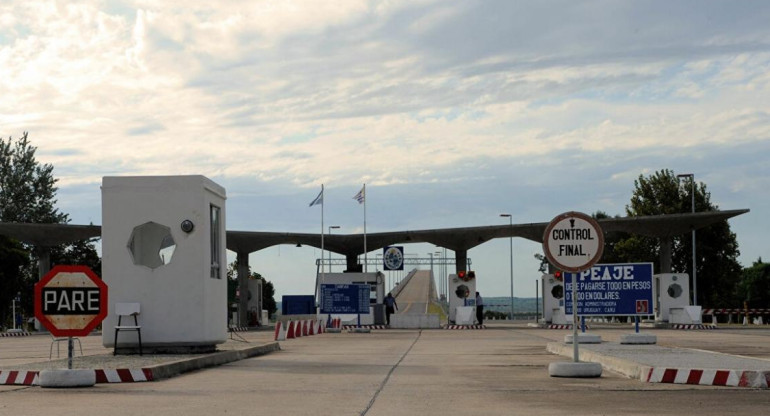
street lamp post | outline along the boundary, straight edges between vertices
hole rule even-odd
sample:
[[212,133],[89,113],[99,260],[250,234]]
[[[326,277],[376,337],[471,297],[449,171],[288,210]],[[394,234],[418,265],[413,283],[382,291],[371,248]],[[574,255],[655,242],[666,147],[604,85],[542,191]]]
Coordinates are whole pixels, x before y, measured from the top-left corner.
[[[511,317],[511,321],[515,320],[514,319],[514,291],[513,268],[513,257],[512,238],[512,234],[509,238],[510,262],[510,295],[511,313],[510,311]],[[500,217],[508,217],[509,221],[510,228],[512,229],[512,214],[500,214]]]
[[431,278],[433,277],[433,253],[428,253],[428,254],[430,257],[430,262]]
[[[436,285],[437,289],[437,296],[440,300],[441,292],[440,294],[441,290],[439,287],[441,285],[442,275],[442,266],[439,262],[438,267],[439,278],[437,282],[434,276],[434,284]],[[434,254],[440,261],[441,257],[441,252],[437,251]]]
[[[334,229],[340,229],[341,227],[342,226],[334,225],[328,227],[329,231],[328,233],[331,237],[331,230]],[[328,265],[329,269],[329,273],[331,273],[331,250],[329,250],[329,263]]]
[[[691,233],[692,237],[692,273],[693,295],[693,305],[697,305],[697,283],[696,276],[697,278],[696,263],[696,235],[695,228],[693,228]],[[690,178],[691,184],[691,212],[695,214],[695,188],[694,173],[690,173],[684,174],[677,175],[677,178],[684,178],[686,177]]]

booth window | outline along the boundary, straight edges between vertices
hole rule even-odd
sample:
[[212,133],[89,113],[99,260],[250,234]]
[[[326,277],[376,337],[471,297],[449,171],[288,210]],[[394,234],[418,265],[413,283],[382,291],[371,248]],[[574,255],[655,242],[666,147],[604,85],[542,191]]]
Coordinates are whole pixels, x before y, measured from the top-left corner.
[[169,227],[153,222],[147,222],[134,228],[131,235],[127,246],[132,257],[134,264],[148,267],[154,269],[170,263],[176,249],[176,244],[173,238]]
[[214,205],[210,205],[211,254],[211,268],[210,277],[220,279],[221,275],[220,240],[221,242],[221,213],[220,208]]

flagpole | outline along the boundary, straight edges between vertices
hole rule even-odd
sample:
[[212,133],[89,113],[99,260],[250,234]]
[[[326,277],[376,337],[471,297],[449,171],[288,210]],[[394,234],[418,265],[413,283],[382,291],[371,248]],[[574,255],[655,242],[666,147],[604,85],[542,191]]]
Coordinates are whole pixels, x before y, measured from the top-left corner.
[[366,196],[365,183],[363,184],[364,206],[364,254],[365,258],[364,267],[364,272],[367,272],[368,261],[367,256],[368,251],[367,248],[367,243],[366,220]]
[[323,260],[325,251],[324,248],[324,190],[324,186],[322,183],[321,196],[321,252],[321,264],[322,284],[325,283],[325,269],[323,266]]

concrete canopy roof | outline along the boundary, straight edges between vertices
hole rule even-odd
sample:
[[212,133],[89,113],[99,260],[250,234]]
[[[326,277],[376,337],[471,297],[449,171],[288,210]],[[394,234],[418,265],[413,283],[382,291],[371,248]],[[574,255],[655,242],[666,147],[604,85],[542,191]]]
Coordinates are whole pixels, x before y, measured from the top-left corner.
[[18,223],[0,223],[0,235],[5,235],[26,243],[42,247],[50,247],[73,242],[84,240],[101,236],[101,227],[93,225],[48,224]]
[[[371,251],[397,243],[429,243],[456,251],[467,250],[495,238],[518,237],[541,243],[548,222],[537,223],[470,227],[375,233],[367,234],[367,250]],[[748,209],[636,217],[611,218],[598,220],[604,232],[624,232],[658,238],[669,238],[747,213]],[[91,225],[0,223],[0,234],[9,236],[24,242],[41,246],[51,246],[100,236],[102,227]],[[249,253],[280,244],[302,244],[321,248],[321,234],[245,231],[226,231],[226,249],[240,253]],[[324,249],[347,256],[355,256],[364,252],[363,234],[336,234],[324,236]]]

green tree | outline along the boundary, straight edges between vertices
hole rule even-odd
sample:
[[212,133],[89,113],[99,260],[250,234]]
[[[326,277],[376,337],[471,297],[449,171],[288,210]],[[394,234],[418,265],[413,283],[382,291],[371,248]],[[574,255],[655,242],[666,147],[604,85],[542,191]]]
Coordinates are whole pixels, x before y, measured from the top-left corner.
[[40,164],[35,157],[36,147],[31,146],[28,140],[28,135],[25,131],[20,139],[14,141],[10,136],[8,140],[0,139],[0,221],[5,222],[34,223],[68,223],[68,215],[60,212],[55,207],[56,201],[55,196],[58,189],[55,185],[56,180],[53,175],[53,166],[49,164]]
[[83,265],[89,267],[96,274],[101,277],[101,259],[95,249],[94,244],[99,238],[78,241],[68,245],[53,247],[51,251],[51,262],[52,266],[59,265]]
[[[696,251],[697,271],[697,303],[709,307],[736,307],[735,288],[741,275],[741,267],[737,260],[739,253],[737,239],[726,220],[697,231]],[[673,171],[667,169],[656,172],[648,177],[641,175],[634,183],[635,187],[630,202],[626,207],[626,215],[631,216],[641,216],[686,213],[691,212],[692,184],[688,181],[679,181]],[[660,246],[658,239],[635,235],[616,241],[610,255],[622,262],[654,262],[656,271],[660,270],[659,258]],[[672,270],[692,274],[692,242],[690,233],[673,237],[672,248]],[[695,189],[695,212],[718,211],[718,206],[712,204],[705,184],[697,183]]]
[[[631,235],[625,232],[615,231],[613,232],[605,232],[604,237],[604,247],[602,256],[600,260],[601,263],[605,263],[612,264],[625,262],[625,259],[616,248],[620,244],[625,240],[631,237]],[[611,216],[602,211],[598,211],[591,216],[598,220],[608,219],[612,218]],[[616,214],[615,218],[620,218],[620,216]]]
[[[760,257],[752,266],[744,269],[742,273],[741,280],[737,288],[737,296],[738,300],[748,302],[749,308],[765,308],[770,307],[770,264],[762,262]],[[738,306],[742,307],[742,303]]]
[[[39,163],[34,156],[37,148],[31,145],[26,132],[18,139],[0,139],[0,222],[33,223],[69,223],[69,216],[55,208],[57,187],[52,165]],[[37,279],[36,255],[33,247],[8,238],[0,238],[0,312],[4,314],[8,310],[11,300],[20,291],[22,295],[22,307],[27,315],[31,314],[33,302],[32,290]],[[100,262],[91,241],[53,248],[51,254],[52,264],[83,264],[91,266],[96,272],[100,274]]]
[[263,285],[262,294],[263,308],[268,311],[268,314],[270,318],[274,317],[277,310],[277,306],[276,302],[274,298],[275,294],[273,283],[263,278]]
[[0,326],[12,326],[13,320],[10,306],[14,297],[19,293],[22,295],[22,305],[28,305],[32,303],[29,297],[32,293],[29,287],[29,282],[23,278],[23,273],[30,263],[29,254],[19,242],[11,239],[4,236],[0,236]]

